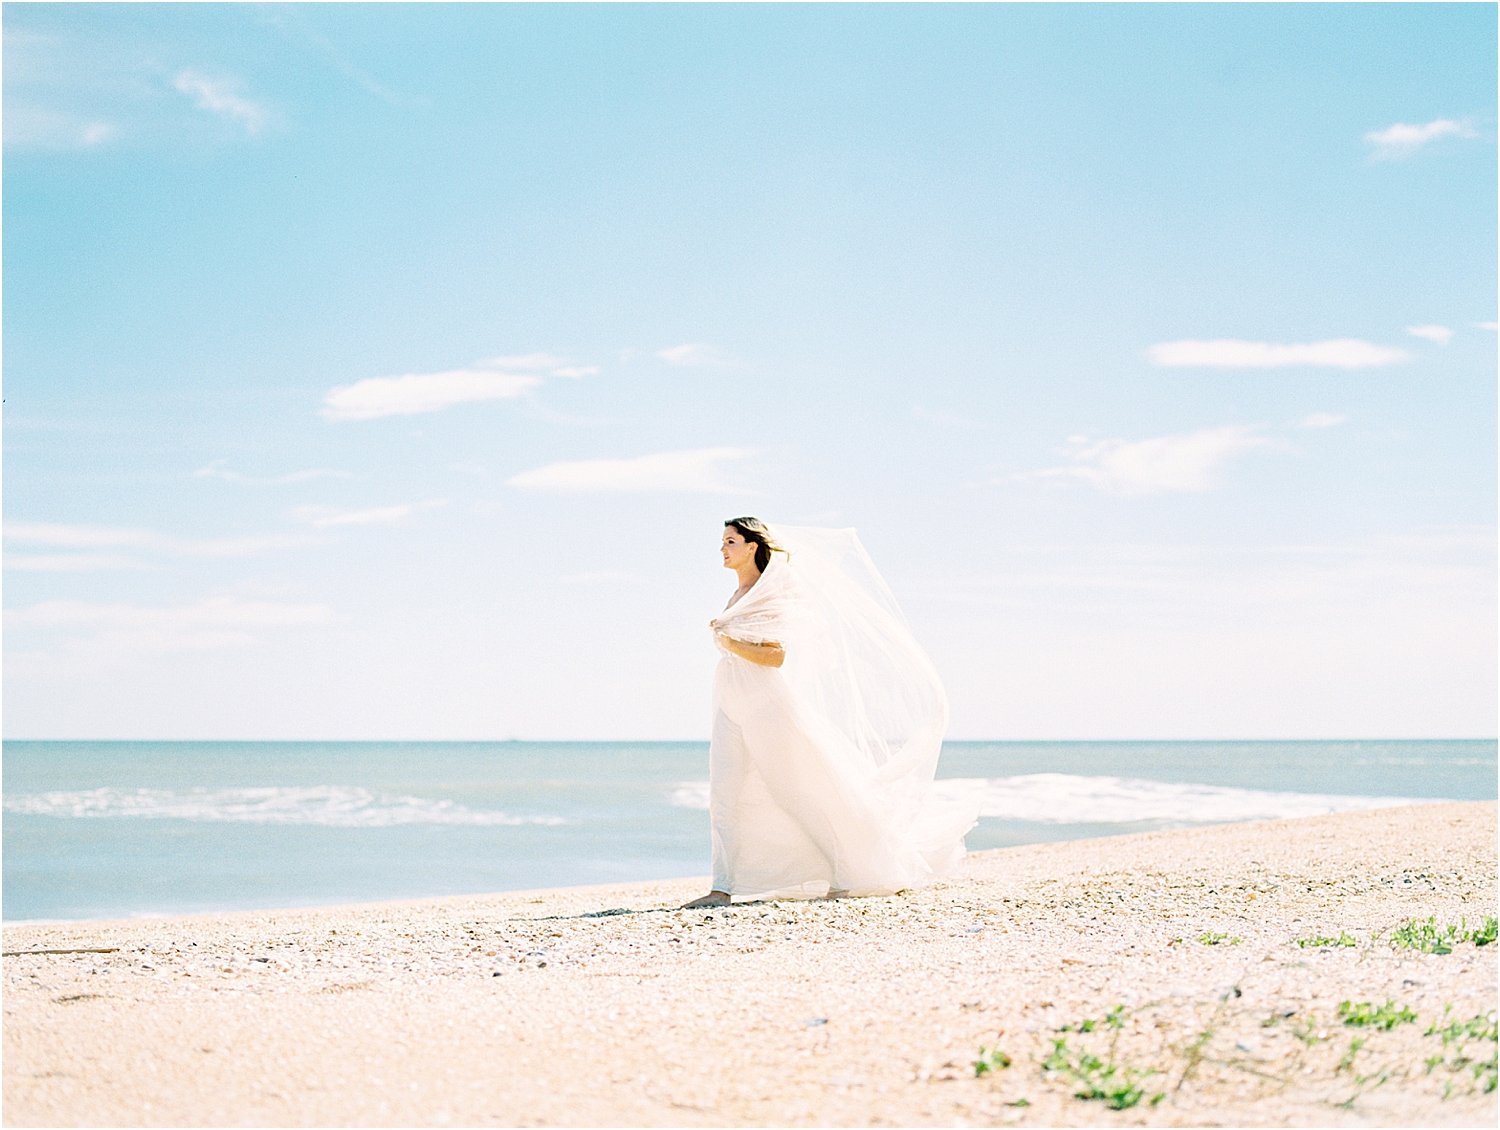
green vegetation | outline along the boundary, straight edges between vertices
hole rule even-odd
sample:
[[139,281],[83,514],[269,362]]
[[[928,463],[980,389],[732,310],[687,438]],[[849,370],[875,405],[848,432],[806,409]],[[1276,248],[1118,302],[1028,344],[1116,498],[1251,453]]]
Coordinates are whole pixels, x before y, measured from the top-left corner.
[[1305,1016],[1299,1024],[1293,1027],[1292,1032],[1301,1042],[1310,1047],[1329,1039],[1326,1035],[1319,1033],[1316,1020],[1310,1016]]
[[[1285,1026],[1312,1054],[1299,1051],[1291,1061],[1299,1071],[1321,1072],[1324,1078],[1346,1080],[1352,1091],[1336,1105],[1351,1110],[1360,1097],[1392,1080],[1414,1079],[1418,1062],[1429,1077],[1437,1072],[1443,1098],[1494,1094],[1500,1087],[1500,1038],[1495,1010],[1466,1018],[1454,1017],[1452,1003],[1445,1007],[1442,1019],[1429,1023],[1422,1036],[1441,1045],[1414,1049],[1410,1041],[1393,1043],[1377,1034],[1418,1022],[1418,1014],[1409,1006],[1388,998],[1384,1002],[1344,1000],[1337,1006],[1337,1021],[1350,1037],[1342,1051],[1335,1045],[1317,1052],[1312,1049],[1337,1037],[1331,1018],[1289,1009],[1272,1013],[1259,1023],[1262,1028]],[[1104,1014],[1061,1026],[1051,1040],[1051,1049],[1038,1064],[1047,1079],[1064,1081],[1078,1100],[1097,1101],[1116,1111],[1164,1102],[1174,1067],[1130,1065],[1118,1052],[1123,1034],[1144,1034],[1124,1005],[1116,1005]],[[1211,1018],[1168,1044],[1182,1059],[1178,1090],[1205,1065],[1242,1070],[1271,1079],[1257,1068],[1261,1061],[1212,1055],[1210,1047],[1221,1028],[1227,993]],[[1408,921],[1400,935],[1414,940],[1412,948],[1435,941],[1454,945],[1484,937],[1489,923],[1471,931],[1466,924],[1439,927],[1435,919]],[[1013,1058],[998,1047],[981,1047],[973,1070],[978,1077],[1013,1067]],[[1017,1108],[1031,1105],[1023,1097],[1006,1104]],[[1151,1085],[1152,1076],[1163,1076],[1159,1089]],[[1239,1049],[1254,1054],[1251,1046],[1236,1044]],[[1148,1012],[1166,1001],[1143,1006]]]
[[1358,944],[1357,940],[1342,929],[1337,937],[1317,935],[1295,940],[1299,948],[1354,947]]
[[[1144,1079],[1160,1073],[1157,1069],[1143,1070],[1113,1062],[1114,1044],[1125,1025],[1125,1005],[1117,1005],[1102,1016],[1063,1026],[1059,1031],[1079,1033],[1111,1033],[1109,1050],[1103,1056],[1086,1047],[1070,1047],[1066,1037],[1053,1038],[1051,1051],[1039,1064],[1048,1076],[1061,1076],[1073,1085],[1075,1098],[1100,1101],[1115,1110],[1124,1110],[1137,1105],[1144,1100],[1153,1106],[1165,1098],[1165,1092],[1148,1093],[1142,1085]],[[999,1048],[981,1048],[973,1067],[976,1077],[990,1074],[1013,1066],[1013,1058]],[[1016,1107],[1030,1107],[1030,1100],[1019,1098],[1007,1104]]]
[[1202,945],[1211,946],[1222,944],[1237,945],[1242,943],[1242,938],[1224,933],[1204,932],[1196,938]]
[[[1440,1066],[1454,1073],[1470,1072],[1483,1093],[1494,1093],[1500,1078],[1500,1058],[1497,1054],[1500,1042],[1495,1012],[1475,1016],[1468,1020],[1432,1025],[1424,1032],[1424,1036],[1438,1036],[1443,1050],[1424,1061],[1428,1074]],[[1480,1042],[1481,1048],[1477,1055],[1470,1055],[1470,1044]],[[1451,1079],[1443,1090],[1445,1099],[1453,1092]],[[1483,1046],[1486,1042],[1490,1045],[1486,1052]],[[1446,1018],[1450,1009],[1444,1009]]]
[[1485,1015],[1478,1015],[1467,1021],[1456,1021],[1440,1027],[1436,1022],[1425,1031],[1424,1035],[1439,1035],[1444,1046],[1470,1039],[1488,1040],[1497,1043],[1497,1022],[1495,1012]]
[[1214,1028],[1209,1027],[1200,1031],[1183,1049],[1184,1064],[1179,1080],[1178,1087],[1195,1074],[1205,1057],[1205,1050],[1216,1034]]
[[1470,943],[1480,946],[1496,943],[1497,918],[1487,916],[1477,929],[1469,929],[1465,918],[1458,924],[1437,925],[1436,916],[1429,916],[1426,920],[1410,919],[1404,922],[1392,932],[1391,943],[1394,947],[1412,949],[1425,953],[1450,954],[1456,944]]
[[1353,1037],[1348,1049],[1335,1067],[1335,1073],[1341,1072],[1351,1068],[1358,1053],[1368,1041],[1368,1037]]
[[1123,1028],[1123,1021],[1124,1005],[1117,1005],[1101,1018],[1097,1019],[1092,1018],[1083,1020],[1076,1025],[1063,1025],[1059,1030],[1064,1032],[1073,1031],[1084,1033],[1092,1032],[1101,1025],[1109,1029],[1117,1031]]
[[1417,1015],[1405,1006],[1397,1007],[1394,1001],[1388,999],[1383,1005],[1376,1006],[1372,1001],[1354,1002],[1344,1000],[1338,1007],[1338,1016],[1346,1026],[1371,1027],[1389,1031],[1398,1024],[1416,1022]]
[[1122,1110],[1135,1106],[1145,1098],[1151,1106],[1165,1099],[1165,1092],[1157,1092],[1149,1096],[1139,1082],[1159,1072],[1153,1070],[1139,1070],[1106,1061],[1086,1050],[1069,1048],[1066,1039],[1053,1039],[1053,1050],[1041,1064],[1044,1070],[1067,1078],[1073,1082],[1075,1098],[1102,1101],[1111,1109]]
[[1002,1070],[1011,1066],[1013,1061],[1009,1055],[999,1048],[988,1049],[981,1047],[979,1053],[979,1057],[974,1064],[974,1072],[976,1077],[985,1075],[991,1071]]

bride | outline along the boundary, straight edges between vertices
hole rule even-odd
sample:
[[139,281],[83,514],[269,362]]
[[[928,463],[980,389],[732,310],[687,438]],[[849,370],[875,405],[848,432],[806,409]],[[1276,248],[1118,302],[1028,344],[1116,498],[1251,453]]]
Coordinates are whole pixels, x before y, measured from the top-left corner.
[[932,797],[931,785],[948,716],[943,685],[853,530],[779,526],[774,531],[752,516],[726,521],[721,548],[724,566],[735,571],[740,586],[710,626],[723,654],[716,670],[709,773],[713,890],[681,909],[729,904],[732,899],[891,894],[955,872],[963,856],[963,836],[976,822],[975,805]]

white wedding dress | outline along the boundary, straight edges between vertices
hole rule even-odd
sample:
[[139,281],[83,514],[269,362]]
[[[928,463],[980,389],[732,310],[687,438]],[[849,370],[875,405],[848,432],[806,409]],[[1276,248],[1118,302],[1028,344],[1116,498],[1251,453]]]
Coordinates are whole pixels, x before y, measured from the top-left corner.
[[781,668],[761,666],[725,650],[716,669],[710,763],[710,814],[714,887],[737,898],[818,897],[835,890],[855,895],[891,894],[955,872],[964,855],[963,836],[976,822],[977,804],[935,798],[931,787],[947,719],[947,703],[940,680],[853,531],[776,526],[770,532],[788,553],[775,553],[755,585],[714,620],[715,633],[752,643],[778,641],[786,653]]

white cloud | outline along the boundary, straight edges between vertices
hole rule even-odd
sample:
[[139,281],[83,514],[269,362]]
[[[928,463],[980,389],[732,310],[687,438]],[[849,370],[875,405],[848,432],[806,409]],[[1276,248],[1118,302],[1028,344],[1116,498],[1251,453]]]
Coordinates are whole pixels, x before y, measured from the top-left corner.
[[1407,334],[1433,342],[1440,345],[1447,345],[1455,332],[1449,327],[1438,325],[1420,325],[1407,327]]
[[4,145],[8,148],[25,148],[51,150],[83,150],[95,148],[115,138],[119,131],[112,122],[98,117],[87,117],[13,102],[8,94],[4,117]]
[[1082,436],[1070,436],[1066,453],[1071,461],[1069,465],[1023,473],[1015,478],[1072,478],[1108,493],[1127,497],[1164,493],[1202,493],[1216,486],[1219,470],[1230,461],[1256,449],[1274,445],[1274,441],[1257,434],[1254,429],[1243,426],[1227,426],[1135,441],[1113,438],[1094,441]]
[[296,10],[296,6],[287,4],[265,5],[257,10],[257,19],[264,24],[276,28],[296,43],[310,47],[323,57],[332,68],[372,95],[393,106],[431,106],[431,99],[394,90],[380,82],[368,72],[352,63],[343,49],[311,26],[306,17]]
[[722,479],[722,464],[742,460],[753,453],[744,449],[724,447],[674,451],[621,459],[599,459],[554,463],[517,474],[508,480],[508,485],[524,489],[572,493],[597,492],[666,492],[739,493],[739,489]]
[[340,510],[325,506],[312,505],[297,507],[292,513],[297,519],[315,527],[325,527],[347,525],[392,525],[402,523],[418,511],[440,507],[446,505],[446,500],[438,499],[414,503],[405,503],[388,506],[355,510]]
[[7,554],[4,558],[4,570],[15,572],[86,572],[148,569],[148,564],[136,558],[120,554],[86,553],[69,554]]
[[222,628],[279,627],[323,623],[330,619],[327,606],[266,601],[248,601],[227,597],[206,599],[190,605],[162,606],[107,604],[65,600],[44,602],[7,613],[7,618],[17,625],[32,626],[96,628],[133,628],[165,624]]
[[350,479],[354,477],[352,473],[335,469],[317,468],[306,469],[269,476],[254,476],[231,470],[224,466],[227,460],[220,459],[193,471],[194,478],[215,478],[232,482],[259,485],[288,485],[327,478]]
[[962,430],[979,430],[985,428],[985,422],[974,416],[947,409],[929,409],[917,404],[912,411],[913,418],[935,424],[944,427]]
[[654,354],[657,358],[675,366],[722,366],[730,364],[730,359],[713,346],[702,343],[686,343],[659,350]]
[[[262,631],[324,625],[332,620],[331,610],[324,605],[216,597],[189,604],[161,606],[73,601],[48,601],[4,613],[9,630],[41,629],[50,632],[72,633],[75,638],[67,646],[81,659],[128,662],[142,654],[211,649],[248,644]],[[39,653],[22,651],[22,655],[34,658]]]
[[1489,330],[1493,332],[1500,328],[1500,323],[1493,321],[1480,321],[1472,324],[1477,328]]
[[[144,529],[28,522],[15,522],[4,525],[5,542],[78,550],[133,548],[191,557],[232,557],[245,556],[302,543],[303,539],[278,535],[196,539],[175,537]],[[54,560],[53,571],[63,571]],[[80,562],[75,569],[88,567]]]
[[1401,158],[1409,156],[1433,141],[1446,137],[1472,138],[1476,136],[1475,132],[1464,123],[1449,119],[1439,119],[1420,125],[1396,123],[1382,130],[1370,131],[1363,138],[1374,147],[1375,158]]
[[1292,426],[1302,429],[1325,429],[1341,425],[1348,421],[1345,415],[1322,412],[1310,414],[1296,421]]
[[497,371],[485,368],[470,368],[431,373],[369,378],[330,390],[325,396],[323,415],[330,420],[364,420],[393,416],[432,413],[458,404],[515,398],[538,386],[542,380],[538,376]]
[[1337,339],[1301,344],[1280,344],[1232,339],[1166,341],[1153,345],[1146,352],[1152,364],[1169,367],[1249,368],[1320,367],[1355,369],[1388,365],[1405,360],[1408,355],[1404,350],[1381,346],[1355,339]]
[[270,113],[266,107],[241,95],[236,88],[238,84],[231,80],[213,79],[192,70],[183,70],[174,78],[175,89],[193,99],[199,108],[239,124],[251,135],[259,134],[270,121]]
[[578,365],[565,357],[543,352],[536,352],[528,354],[500,356],[488,359],[482,363],[486,368],[503,369],[517,369],[531,371],[544,371],[552,376],[566,378],[578,378],[595,375],[601,371],[598,366]]
[[569,359],[557,355],[544,352],[533,352],[528,354],[514,355],[504,355],[486,359],[482,364],[488,367],[503,369],[550,369],[570,364]]
[[4,537],[7,543],[12,541],[66,548],[87,549],[149,546],[160,542],[160,535],[140,529],[30,522],[11,522],[4,525]]
[[236,557],[253,555],[272,550],[303,544],[304,538],[281,535],[266,535],[209,539],[191,539],[163,538],[161,545],[169,551],[186,556],[213,557]]
[[617,584],[636,582],[642,579],[635,575],[624,571],[608,570],[597,570],[569,574],[558,577],[561,584],[580,585]]
[[[957,554],[946,569],[902,589],[908,613],[928,624],[934,654],[956,657],[944,665],[957,737],[985,737],[1000,729],[1030,737],[1342,737],[1399,732],[1416,736],[1489,735],[1494,727],[1495,530],[1491,527],[1421,538],[1314,544],[1199,541],[1192,533],[1174,545],[1112,544],[1099,529],[1060,545],[1018,542],[980,563]],[[1008,625],[1005,633],[993,632],[997,616]]]

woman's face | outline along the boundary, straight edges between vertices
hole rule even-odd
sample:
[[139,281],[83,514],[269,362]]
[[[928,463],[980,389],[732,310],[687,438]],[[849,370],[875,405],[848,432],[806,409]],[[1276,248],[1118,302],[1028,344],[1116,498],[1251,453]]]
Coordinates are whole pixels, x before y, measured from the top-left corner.
[[755,543],[747,541],[735,527],[725,527],[721,547],[724,566],[730,569],[738,570],[748,562],[753,562],[757,547]]

